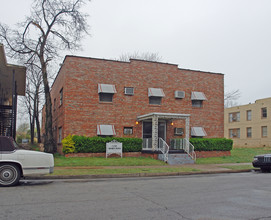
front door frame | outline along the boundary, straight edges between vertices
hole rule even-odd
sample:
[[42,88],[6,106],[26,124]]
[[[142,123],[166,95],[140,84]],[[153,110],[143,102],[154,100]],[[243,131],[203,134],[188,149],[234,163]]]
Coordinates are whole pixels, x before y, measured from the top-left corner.
[[137,120],[140,121],[150,120],[151,118],[152,124],[152,151],[154,151],[158,149],[158,127],[159,119],[167,120],[178,119],[184,119],[185,121],[185,137],[188,141],[189,140],[190,132],[189,133],[190,114],[185,114],[167,113],[150,113],[145,115],[139,116],[138,115]]

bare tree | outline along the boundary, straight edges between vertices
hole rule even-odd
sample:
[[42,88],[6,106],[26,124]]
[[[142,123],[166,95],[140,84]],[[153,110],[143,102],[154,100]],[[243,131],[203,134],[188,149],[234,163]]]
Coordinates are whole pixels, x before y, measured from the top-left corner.
[[35,65],[30,65],[27,69],[27,76],[26,91],[26,95],[23,99],[24,104],[26,107],[26,111],[29,116],[30,126],[31,143],[33,144],[34,140],[35,129],[35,125],[36,125],[37,133],[38,143],[41,143],[40,124],[39,116],[41,112],[40,107],[41,94],[43,93],[42,80],[42,74],[39,68],[38,67],[37,69]]
[[52,105],[50,93],[50,88],[48,80],[48,64],[59,56],[59,52],[68,49],[80,49],[80,44],[79,43],[82,38],[83,34],[87,33],[88,26],[86,21],[87,15],[80,11],[85,2],[84,0],[35,0],[32,9],[31,16],[27,17],[25,21],[19,24],[17,29],[13,30],[2,24],[0,24],[0,38],[4,39],[8,47],[8,55],[15,58],[24,60],[25,63],[35,65],[41,70],[45,96],[45,111],[46,113],[45,128],[44,147],[46,152],[56,152],[56,144],[54,143],[52,125]]
[[143,52],[144,53],[134,52],[132,53],[125,53],[119,56],[119,58],[117,58],[117,60],[122,61],[129,61],[131,59],[138,59],[142,60],[158,62],[162,61],[162,57],[157,53]]
[[239,89],[235,90],[225,92],[224,97],[224,107],[227,108],[232,107],[238,105],[237,101],[240,97],[241,95],[241,91],[240,93]]

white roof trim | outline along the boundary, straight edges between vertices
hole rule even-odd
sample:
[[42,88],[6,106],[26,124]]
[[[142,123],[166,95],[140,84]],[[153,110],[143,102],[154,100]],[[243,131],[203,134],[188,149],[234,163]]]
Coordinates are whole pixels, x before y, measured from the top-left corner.
[[203,127],[191,127],[191,136],[195,136],[200,137],[207,136],[207,134],[204,129]]
[[116,135],[115,128],[114,130],[114,125],[97,125],[97,135],[102,135],[109,136]]
[[192,92],[191,95],[191,100],[207,100],[207,99],[204,93],[202,92]]
[[116,85],[104,84],[98,84],[98,93],[117,93],[115,86]]
[[165,97],[165,95],[163,91],[163,89],[159,88],[148,88],[148,96],[151,97]]
[[161,119],[185,119],[190,117],[190,114],[186,114],[170,113],[163,113],[153,112],[155,113],[151,113],[143,115],[137,117],[137,120],[140,121],[151,119],[153,118],[151,117],[157,117]]

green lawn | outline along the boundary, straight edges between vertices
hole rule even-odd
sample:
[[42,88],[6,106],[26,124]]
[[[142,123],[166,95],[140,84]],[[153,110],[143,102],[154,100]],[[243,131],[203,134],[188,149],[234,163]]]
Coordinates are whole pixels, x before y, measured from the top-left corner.
[[84,166],[161,166],[166,165],[164,166],[168,165],[162,161],[156,160],[155,159],[142,157],[136,158],[129,157],[125,158],[104,158],[86,157],[78,158],[80,157],[72,158],[67,158],[63,156],[58,156],[56,157],[55,158],[55,167],[63,167],[67,166],[71,167]]
[[214,164],[233,163],[249,163],[253,161],[253,157],[256,155],[263,154],[271,153],[271,148],[234,148],[231,152],[231,156],[218,157],[208,158],[198,158],[196,162],[198,164]]

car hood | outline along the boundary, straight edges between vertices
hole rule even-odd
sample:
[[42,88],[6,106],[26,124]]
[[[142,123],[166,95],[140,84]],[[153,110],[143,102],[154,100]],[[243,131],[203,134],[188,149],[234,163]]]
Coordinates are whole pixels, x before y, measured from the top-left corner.
[[30,150],[18,149],[20,150],[16,150],[16,154],[29,155],[51,155],[53,154],[38,151],[34,151]]
[[271,154],[263,154],[261,155],[257,155],[254,157],[271,157]]

